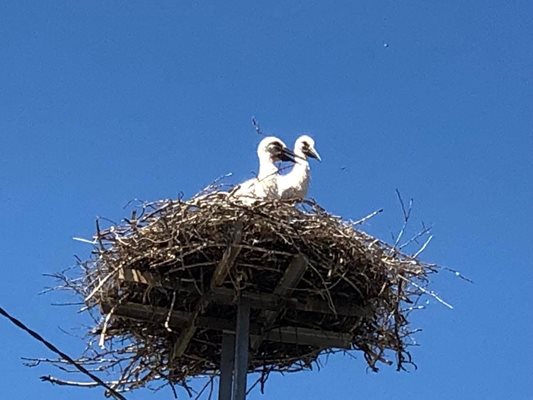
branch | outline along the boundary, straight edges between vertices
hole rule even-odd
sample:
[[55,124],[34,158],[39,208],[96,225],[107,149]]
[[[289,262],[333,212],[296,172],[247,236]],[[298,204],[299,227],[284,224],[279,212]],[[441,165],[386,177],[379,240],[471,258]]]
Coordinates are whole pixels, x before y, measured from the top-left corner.
[[254,128],[257,134],[264,136],[264,133],[261,128],[259,123],[255,117],[256,116],[252,116],[251,121]]
[[412,285],[419,290],[425,294],[430,296],[437,300],[437,301],[450,309],[455,309],[452,305],[448,303],[440,297],[434,291],[426,289],[425,288],[406,278],[401,275],[397,276]]
[[379,209],[375,211],[374,211],[366,216],[354,222],[352,222],[352,226],[353,224],[354,226],[362,224],[376,215],[384,211],[382,210],[384,209]]
[[62,386],[69,386],[84,387],[89,388],[96,387],[100,386],[100,384],[96,382],[86,382],[68,381],[59,379],[49,375],[47,376],[42,376],[40,377],[41,381],[46,382],[48,382]]
[[412,197],[409,202],[409,206],[406,210],[406,208],[400,193],[398,189],[396,189],[396,193],[398,198],[401,205],[402,210],[404,219],[404,222],[402,227],[394,243],[393,248],[394,249],[396,250],[405,232],[405,230],[408,224],[412,209],[413,201]]

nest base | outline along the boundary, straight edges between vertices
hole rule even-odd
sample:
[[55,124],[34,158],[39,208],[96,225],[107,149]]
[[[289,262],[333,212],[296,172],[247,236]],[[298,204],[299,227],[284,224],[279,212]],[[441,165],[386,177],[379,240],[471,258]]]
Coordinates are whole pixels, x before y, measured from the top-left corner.
[[84,272],[82,279],[69,286],[83,296],[88,309],[101,321],[90,334],[99,336],[100,350],[90,346],[84,360],[97,365],[110,374],[119,374],[116,386],[122,390],[130,390],[163,380],[169,385],[180,384],[187,388],[187,379],[202,375],[217,375],[223,367],[229,334],[239,336],[239,303],[251,307],[246,336],[247,362],[239,361],[238,350],[244,339],[236,339],[236,370],[261,373],[263,383],[271,372],[292,372],[310,369],[321,354],[339,351],[359,351],[373,371],[379,363],[394,364],[388,357],[395,354],[398,369],[412,362],[407,347],[412,332],[406,319],[427,285],[427,275],[436,268],[404,254],[396,248],[357,229],[356,223],[331,215],[313,201],[269,201],[246,206],[218,192],[198,198],[186,201],[174,200],[145,204],[123,223],[102,229],[97,225],[93,258],[80,264]]

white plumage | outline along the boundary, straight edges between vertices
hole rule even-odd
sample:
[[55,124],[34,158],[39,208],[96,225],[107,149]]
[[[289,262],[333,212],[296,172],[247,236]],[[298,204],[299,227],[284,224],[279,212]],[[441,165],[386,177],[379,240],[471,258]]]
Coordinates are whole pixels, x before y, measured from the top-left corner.
[[319,155],[315,148],[315,142],[309,135],[301,135],[295,142],[294,152],[295,156],[295,163],[291,171],[285,175],[277,175],[277,181],[278,197],[283,199],[296,198],[305,198],[307,194],[310,180],[310,169],[308,159],[310,157],[321,160]]
[[270,136],[263,139],[259,144],[257,149],[257,153],[259,160],[259,171],[257,177],[248,180],[238,185],[232,194],[245,204],[250,204],[259,199],[272,199],[279,198],[278,182],[279,170],[275,163],[277,161],[290,161],[294,162],[294,154],[287,147],[283,141],[276,137]]

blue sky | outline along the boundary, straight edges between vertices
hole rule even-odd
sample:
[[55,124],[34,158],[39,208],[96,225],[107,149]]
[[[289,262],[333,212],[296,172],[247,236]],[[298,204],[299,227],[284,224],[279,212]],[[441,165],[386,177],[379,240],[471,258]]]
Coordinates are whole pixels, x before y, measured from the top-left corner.
[[[264,130],[291,143],[302,131],[313,134],[324,162],[314,163],[311,196],[335,214],[354,219],[383,206],[385,212],[365,227],[371,233],[387,240],[402,224],[394,189],[415,200],[415,223],[433,224],[435,238],[422,258],[458,269],[475,281],[473,286],[444,273],[433,280],[433,287],[455,306],[453,312],[433,302],[414,318],[413,324],[423,328],[413,354],[419,370],[403,374],[386,367],[378,375],[367,371],[362,358],[331,357],[321,371],[272,377],[263,396],[255,390],[250,399],[412,398],[533,399],[530,377],[533,366],[532,312],[533,134],[533,5],[527,1],[260,1],[256,2],[158,1],[4,1],[0,3],[0,238],[0,258],[4,271],[0,286],[0,304],[74,356],[80,352],[83,343],[59,330],[77,328],[85,320],[72,308],[51,306],[58,298],[37,294],[52,282],[42,275],[72,265],[75,254],[88,257],[88,246],[70,240],[74,236],[91,237],[96,215],[120,220],[128,200],[176,197],[181,191],[188,197],[223,173],[233,172],[233,182],[248,178],[257,167],[255,148],[259,140],[249,121],[254,114]],[[44,348],[1,319],[0,378],[3,398],[86,399],[102,398],[101,391],[53,387],[39,381],[38,376],[55,372],[45,367],[30,369],[21,365],[20,356],[50,356]],[[168,390],[154,395],[141,391],[128,398],[169,399]]]

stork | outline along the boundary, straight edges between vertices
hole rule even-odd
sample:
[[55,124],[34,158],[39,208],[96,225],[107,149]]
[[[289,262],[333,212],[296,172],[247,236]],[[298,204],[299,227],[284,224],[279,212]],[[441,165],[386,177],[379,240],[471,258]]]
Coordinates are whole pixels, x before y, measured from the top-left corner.
[[278,161],[286,161],[295,162],[295,154],[289,149],[288,149],[284,142],[275,136],[270,136],[263,139],[259,144],[257,149],[257,153],[259,160],[259,171],[257,177],[253,178],[241,183],[233,190],[232,195],[236,197],[245,204],[251,204],[258,199],[272,199],[279,198],[277,182],[279,177],[279,170],[275,163]]
[[295,142],[294,152],[295,156],[295,163],[291,171],[285,175],[278,175],[277,181],[278,197],[283,199],[296,198],[302,199],[306,197],[308,190],[310,178],[310,169],[308,159],[308,157],[314,158],[321,162],[321,158],[315,148],[315,142],[309,135],[301,135]]

